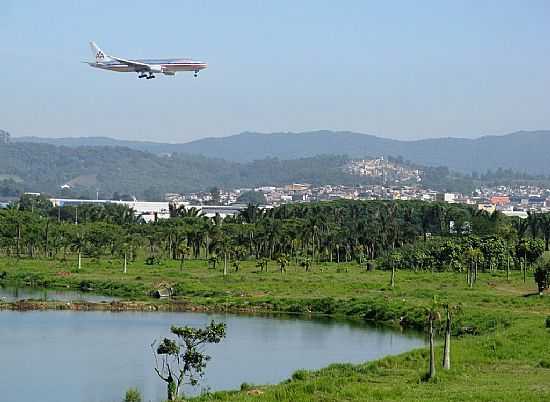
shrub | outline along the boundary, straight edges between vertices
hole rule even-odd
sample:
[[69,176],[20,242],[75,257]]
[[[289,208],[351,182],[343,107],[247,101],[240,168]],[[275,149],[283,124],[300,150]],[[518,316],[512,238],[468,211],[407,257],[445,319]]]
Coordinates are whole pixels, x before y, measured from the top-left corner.
[[140,393],[138,389],[136,388],[131,388],[126,391],[126,393],[123,402],[142,402],[142,398]]
[[547,316],[545,322],[546,328],[550,328],[550,316]]
[[254,388],[255,387],[251,384],[244,382],[243,382],[240,387],[240,390],[243,391],[248,391]]
[[307,379],[309,375],[309,372],[306,370],[296,370],[292,375],[292,380],[295,381],[302,381]]
[[148,256],[145,260],[145,264],[148,265],[160,265],[161,263],[161,261],[159,257],[155,256],[151,255],[153,256]]

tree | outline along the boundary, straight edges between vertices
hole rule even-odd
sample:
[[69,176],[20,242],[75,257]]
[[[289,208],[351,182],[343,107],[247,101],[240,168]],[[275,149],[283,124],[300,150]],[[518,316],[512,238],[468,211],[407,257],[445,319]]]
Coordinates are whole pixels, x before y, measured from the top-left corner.
[[233,257],[233,260],[232,265],[235,271],[235,272],[239,272],[240,266],[241,261],[246,254],[246,248],[242,246],[236,246],[231,249],[231,253]]
[[480,249],[471,247],[466,250],[466,257],[469,262],[467,274],[467,282],[470,288],[472,287],[477,280],[478,272],[478,268],[479,264],[483,262],[484,256]]
[[25,193],[20,197],[19,204],[19,209],[23,211],[35,212],[42,216],[46,216],[48,212],[53,206],[50,200],[46,196],[42,194],[38,195]]
[[529,226],[529,221],[528,223],[527,219],[517,217],[512,220],[512,225],[515,230],[517,234],[518,239],[521,240],[524,236]]
[[528,227],[531,233],[533,241],[534,240],[535,240],[537,236],[539,229],[539,220],[538,215],[537,213],[532,211],[528,211],[528,215],[526,219]]
[[460,306],[450,306],[447,302],[444,307],[446,314],[445,336],[443,358],[443,369],[449,370],[451,366],[451,338],[452,326],[453,314],[460,311]]
[[117,252],[122,256],[123,260],[123,273],[125,274],[127,273],[128,257],[132,247],[131,246],[131,240],[126,236],[124,236],[117,242],[116,247]]
[[74,226],[70,234],[70,246],[71,250],[76,251],[78,260],[77,265],[77,269],[80,270],[82,265],[82,252],[87,243],[85,237],[83,230],[78,226]]
[[266,258],[262,258],[256,261],[256,267],[259,268],[260,268],[260,272],[263,272],[265,269],[265,272],[268,272],[268,266],[269,260]]
[[205,345],[211,343],[219,343],[226,335],[226,327],[225,323],[215,323],[213,320],[209,325],[204,328],[195,328],[187,326],[183,327],[171,326],[171,333],[176,336],[176,339],[164,338],[158,345],[155,351],[154,347],[157,342],[153,342],[152,347],[154,351],[155,361],[155,371],[162,380],[167,383],[167,396],[169,401],[174,401],[180,395],[181,389],[184,384],[188,384],[195,387],[204,374],[207,362],[210,360],[210,356],[205,354],[204,349]]
[[434,298],[434,301],[431,307],[427,309],[428,332],[429,340],[429,364],[428,379],[432,379],[436,377],[435,356],[435,345],[434,322],[440,319],[440,314],[437,310],[437,305]]
[[265,197],[263,193],[256,191],[248,191],[243,193],[238,197],[237,201],[238,203],[242,203],[256,205],[265,205],[267,202]]
[[279,264],[280,272],[282,273],[286,272],[286,266],[287,266],[289,262],[288,258],[286,254],[282,254],[278,256],[277,260],[278,266]]
[[395,287],[395,280],[396,266],[400,265],[400,264],[402,260],[402,254],[396,251],[390,254],[391,272],[391,274],[390,285],[392,289]]
[[310,268],[311,268],[312,262],[311,258],[307,257],[304,257],[300,263],[300,264],[303,268],[304,266],[305,272],[309,272]]
[[186,255],[190,255],[191,253],[191,248],[184,243],[185,242],[180,242],[177,249],[177,253],[179,254],[180,260],[180,271],[184,270],[183,269],[184,262]]
[[543,235],[545,244],[545,250],[549,252],[550,234],[550,213],[546,213],[542,214],[539,214],[538,221],[538,225]]
[[544,252],[544,245],[543,241],[539,239],[530,240],[522,239],[516,246],[516,254],[517,258],[523,261],[523,277],[524,283],[526,280],[526,271],[527,269],[526,264],[532,265],[534,263],[541,257]]
[[544,294],[544,290],[549,288],[550,284],[550,258],[542,258],[538,262],[536,268],[534,272],[534,278],[538,288],[539,295],[541,296]]
[[138,389],[136,388],[131,388],[126,391],[125,396],[123,400],[123,402],[142,402],[142,398],[140,393]]

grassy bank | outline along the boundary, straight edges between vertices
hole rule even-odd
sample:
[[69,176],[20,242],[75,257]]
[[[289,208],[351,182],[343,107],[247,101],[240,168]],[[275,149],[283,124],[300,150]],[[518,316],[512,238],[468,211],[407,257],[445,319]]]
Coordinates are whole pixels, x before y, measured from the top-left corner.
[[337,365],[315,372],[297,372],[290,381],[279,385],[249,389],[238,392],[223,392],[203,397],[199,400],[263,401],[432,400],[464,400],[487,401],[550,400],[550,330],[545,328],[545,318],[550,315],[550,296],[541,297],[534,295],[536,287],[530,274],[525,284],[520,272],[513,272],[510,282],[503,273],[482,273],[473,289],[467,288],[465,274],[398,271],[394,290],[389,286],[390,272],[367,272],[354,265],[333,265],[316,266],[311,273],[292,265],[282,275],[273,263],[268,273],[259,271],[254,262],[243,262],[238,272],[232,270],[225,278],[219,268],[209,269],[205,261],[187,261],[181,271],[178,262],[168,261],[156,266],[148,266],[139,261],[129,265],[127,274],[123,274],[120,260],[84,261],[81,271],[75,271],[76,261],[0,259],[0,283],[76,289],[85,286],[104,294],[144,301],[150,291],[161,286],[174,288],[176,302],[212,310],[317,313],[351,317],[420,329],[424,326],[426,309],[435,295],[440,302],[461,304],[462,312],[456,319],[454,331],[458,336],[453,343],[451,371],[440,370],[436,380],[428,383],[420,381],[427,367],[427,351],[421,350],[363,365]]

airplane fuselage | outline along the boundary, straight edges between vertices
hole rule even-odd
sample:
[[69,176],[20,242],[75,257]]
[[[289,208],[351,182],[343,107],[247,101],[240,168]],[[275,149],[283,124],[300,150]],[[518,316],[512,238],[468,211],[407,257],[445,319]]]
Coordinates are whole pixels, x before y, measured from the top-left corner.
[[[207,63],[188,59],[135,59],[134,61],[150,65],[156,68],[156,73],[175,73],[181,71],[188,71],[197,72],[207,68]],[[147,71],[138,66],[133,66],[115,61],[107,61],[103,62],[90,63],[91,66],[102,69],[119,72],[140,72]]]

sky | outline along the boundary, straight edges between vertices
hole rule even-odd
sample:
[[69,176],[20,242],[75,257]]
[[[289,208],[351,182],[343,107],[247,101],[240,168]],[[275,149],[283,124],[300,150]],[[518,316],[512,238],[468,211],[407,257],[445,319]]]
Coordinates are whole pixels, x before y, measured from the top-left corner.
[[[550,2],[546,0],[367,1],[289,0],[266,1],[240,0],[229,1],[165,0],[158,2],[145,1],[1,0],[0,13],[0,127],[17,136],[63,137],[68,136],[107,136],[123,139],[184,142],[210,136],[226,136],[245,131],[272,132],[297,132],[321,129],[347,130],[400,139],[412,139],[449,136],[474,137],[524,130],[550,129]],[[154,58],[189,57],[210,63],[196,80],[191,73],[140,81],[134,73],[116,73],[93,69],[79,62],[93,59],[88,42],[94,39],[106,53],[126,58]]]

